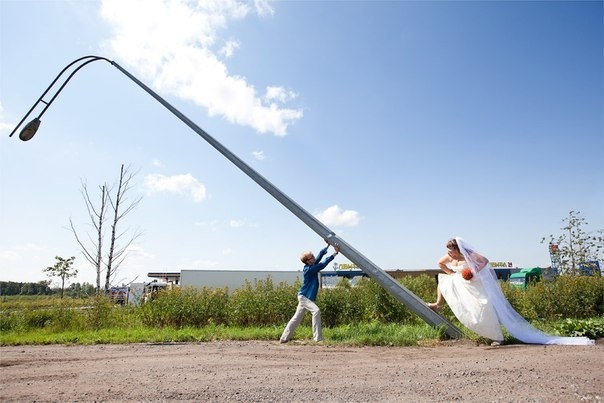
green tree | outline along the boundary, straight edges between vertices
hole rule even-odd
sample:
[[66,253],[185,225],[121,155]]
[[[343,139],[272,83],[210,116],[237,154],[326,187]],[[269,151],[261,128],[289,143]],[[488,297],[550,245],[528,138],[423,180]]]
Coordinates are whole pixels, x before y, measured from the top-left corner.
[[76,298],[86,298],[92,296],[96,294],[96,290],[95,286],[91,284],[86,282],[82,284],[78,283],[72,283],[69,287],[65,289],[65,295],[69,297]]
[[0,281],[0,295],[8,296],[11,295],[48,295],[52,293],[52,291],[50,288],[50,280],[42,280],[37,282],[10,282]]
[[0,295],[8,296],[13,295],[17,295],[20,293],[21,287],[21,283],[9,281],[8,282],[4,281],[0,281]]
[[19,294],[22,295],[34,295],[35,293],[35,291],[33,283],[27,282],[26,283],[22,283]]
[[52,292],[50,285],[51,281],[49,280],[42,280],[35,283],[33,283],[34,295],[50,295]]
[[588,233],[585,228],[588,224],[586,220],[579,211],[570,211],[568,216],[562,220],[564,226],[560,228],[563,232],[557,236],[551,235],[542,238],[541,243],[549,242],[550,250],[558,260],[560,272],[573,275],[580,274],[579,265],[583,264],[590,261],[598,261],[604,259],[604,229],[599,229]]
[[67,259],[65,259],[59,256],[54,256],[57,261],[54,266],[48,267],[42,271],[46,272],[49,277],[59,277],[61,280],[61,298],[63,298],[64,292],[65,281],[68,279],[77,275],[77,269],[71,267],[75,259],[73,256]]

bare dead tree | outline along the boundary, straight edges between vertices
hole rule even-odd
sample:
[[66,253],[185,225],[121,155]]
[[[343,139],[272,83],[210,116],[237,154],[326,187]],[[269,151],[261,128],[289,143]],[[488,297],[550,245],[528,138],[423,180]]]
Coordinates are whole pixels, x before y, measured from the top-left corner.
[[[94,229],[95,239],[89,234],[87,243],[83,242],[70,217],[70,228],[76,239],[85,257],[95,268],[97,277],[96,284],[97,292],[101,292],[101,273],[105,268],[105,280],[103,288],[106,294],[110,290],[112,280],[118,272],[119,267],[126,257],[128,249],[133,242],[143,234],[137,229],[122,243],[120,242],[130,230],[118,231],[118,225],[123,218],[137,207],[143,196],[136,197],[129,203],[127,199],[132,188],[131,183],[136,174],[129,172],[129,168],[122,164],[118,184],[112,197],[114,186],[110,187],[106,183],[99,187],[101,191],[99,207],[95,206],[90,196],[86,183],[82,182],[82,193],[91,223]],[[110,207],[113,214],[109,244],[109,250],[106,260],[103,259],[103,248],[105,237],[105,224]]]
[[105,282],[105,291],[109,289],[112,278],[117,274],[119,267],[126,257],[126,253],[129,247],[142,233],[138,230],[134,231],[125,243],[120,247],[117,246],[117,241],[124,236],[127,231],[118,233],[118,223],[127,215],[138,206],[142,199],[142,195],[128,202],[127,197],[132,187],[131,182],[135,174],[130,172],[128,167],[125,168],[122,163],[120,173],[119,182],[116,191],[115,197],[109,196],[109,200],[113,213],[113,221],[111,227],[111,235],[109,252],[107,262],[107,266]]
[[86,260],[94,266],[96,271],[96,284],[97,294],[101,289],[101,273],[103,264],[102,259],[102,250],[104,234],[104,230],[103,225],[106,220],[106,208],[108,197],[107,185],[105,184],[99,187],[100,191],[100,204],[97,209],[90,196],[86,182],[82,181],[81,193],[85,203],[90,221],[92,224],[96,238],[94,241],[88,233],[88,246],[82,241],[77,231],[71,218],[69,220],[70,224],[70,228],[76,239]]

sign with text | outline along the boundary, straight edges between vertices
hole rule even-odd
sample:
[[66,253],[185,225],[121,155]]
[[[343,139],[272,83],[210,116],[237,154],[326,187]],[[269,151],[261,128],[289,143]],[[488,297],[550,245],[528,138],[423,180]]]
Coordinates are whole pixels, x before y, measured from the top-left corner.
[[514,267],[512,262],[490,262],[492,268],[512,268]]

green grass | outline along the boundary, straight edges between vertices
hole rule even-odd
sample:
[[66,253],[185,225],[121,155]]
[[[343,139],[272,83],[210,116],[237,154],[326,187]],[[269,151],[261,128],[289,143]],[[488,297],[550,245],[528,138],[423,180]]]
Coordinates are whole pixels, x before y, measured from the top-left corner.
[[[18,345],[75,344],[87,345],[100,344],[157,343],[231,341],[248,341],[252,340],[277,341],[284,328],[275,326],[257,327],[254,326],[242,328],[217,325],[210,325],[199,328],[189,327],[178,328],[164,327],[158,329],[141,326],[124,328],[120,327],[96,330],[77,331],[73,330],[56,332],[51,329],[40,329],[21,332],[1,332],[0,345]],[[324,343],[330,344],[360,346],[364,345],[379,346],[412,346],[437,343],[443,337],[443,331],[426,325],[402,326],[375,322],[370,324],[346,325],[323,329]],[[299,326],[292,341],[312,341],[312,329],[307,326]]]
[[61,299],[60,297],[47,295],[17,295],[15,296],[4,296],[0,297],[0,311],[9,310],[32,309],[50,308],[59,306],[82,307],[90,304],[91,298],[82,299],[78,298],[65,298]]
[[[117,305],[105,297],[77,299],[50,297],[0,297],[0,345],[41,344],[86,344],[192,342],[223,340],[277,340],[296,307],[296,295],[299,284],[273,284],[270,279],[247,285],[231,294],[221,289],[214,290],[185,288],[159,294],[156,299],[139,307]],[[320,291],[317,303],[322,311],[324,343],[348,345],[402,346],[422,345],[436,343],[446,338],[444,330],[430,327],[373,281],[364,278],[354,288],[344,286]],[[515,309],[538,328],[548,333],[568,336],[587,335],[592,338],[604,337],[604,280],[600,278],[561,278],[554,283],[539,283],[524,290],[515,289],[504,283],[502,289]],[[436,288],[433,278],[421,276],[402,280],[403,284],[422,299],[429,301],[434,299]],[[441,312],[443,316],[461,329],[466,337],[479,343],[489,342],[461,326],[447,306]],[[311,340],[310,315],[306,317],[294,335],[294,340]],[[517,342],[504,332],[506,342],[513,343]]]
[[[185,327],[177,328],[169,326],[158,328],[151,328],[139,324],[126,327],[122,326],[95,330],[71,330],[57,331],[51,328],[17,331],[2,332],[0,336],[0,345],[18,345],[73,344],[89,345],[100,344],[157,343],[231,341],[248,341],[252,340],[277,341],[283,330],[283,326],[254,326],[242,327],[218,325],[209,325],[201,327]],[[349,324],[323,329],[324,344],[358,346],[406,346],[435,345],[446,338],[444,329],[435,328],[426,324],[418,325],[406,325],[376,322],[369,323]],[[552,334],[571,334],[560,330],[568,328],[569,320],[535,324],[540,328]],[[600,333],[587,333],[592,337],[604,337],[603,325],[604,318],[580,321],[583,328],[592,323],[591,329],[599,329]],[[293,341],[312,341],[312,327],[302,325],[295,332]],[[463,328],[465,338],[480,344],[488,344],[489,341]],[[504,332],[506,343],[513,344],[518,342]],[[575,323],[573,330],[577,328]]]
[[333,343],[357,346],[415,346],[425,344],[434,344],[441,340],[444,336],[444,329],[435,328],[427,325],[408,325],[386,324],[376,322],[366,324],[344,325],[331,329],[324,330],[324,337]]

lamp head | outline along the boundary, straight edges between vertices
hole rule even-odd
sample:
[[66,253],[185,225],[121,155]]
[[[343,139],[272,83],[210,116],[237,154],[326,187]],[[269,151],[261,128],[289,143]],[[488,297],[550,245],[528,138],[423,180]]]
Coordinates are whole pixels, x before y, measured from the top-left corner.
[[22,130],[19,135],[19,138],[23,141],[28,141],[34,136],[38,129],[40,125],[41,121],[39,118],[35,118],[27,124]]

